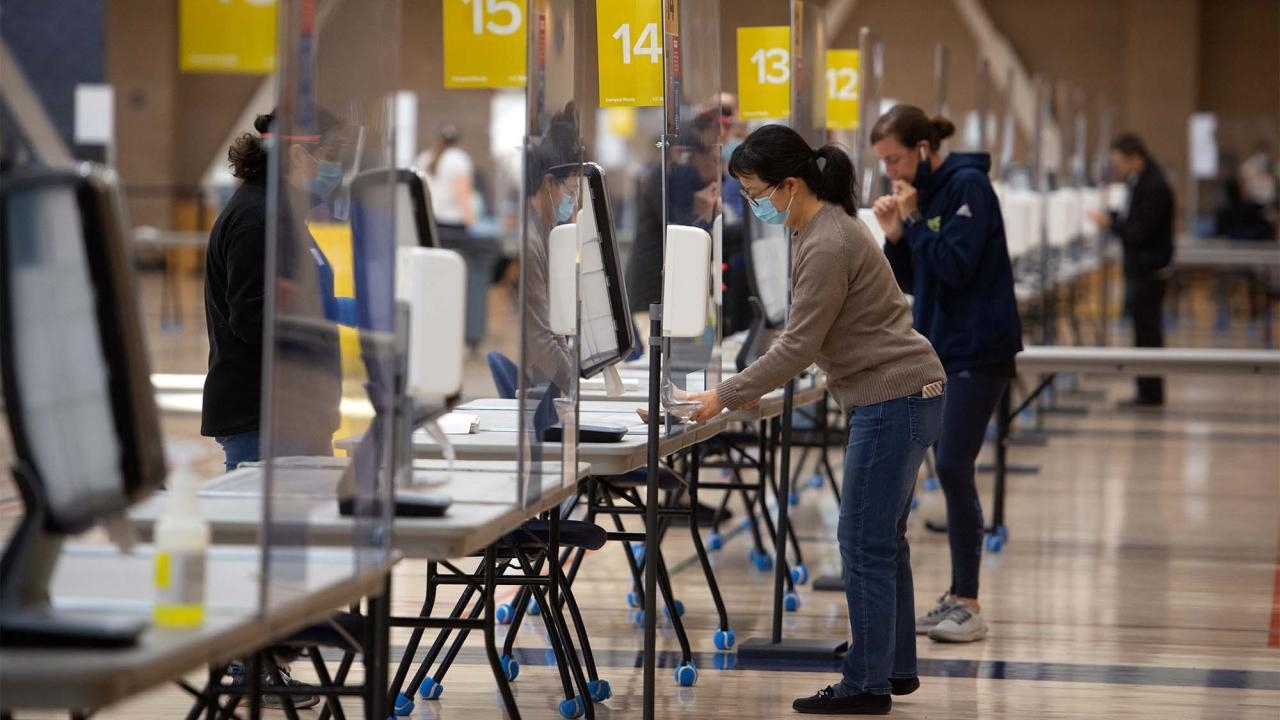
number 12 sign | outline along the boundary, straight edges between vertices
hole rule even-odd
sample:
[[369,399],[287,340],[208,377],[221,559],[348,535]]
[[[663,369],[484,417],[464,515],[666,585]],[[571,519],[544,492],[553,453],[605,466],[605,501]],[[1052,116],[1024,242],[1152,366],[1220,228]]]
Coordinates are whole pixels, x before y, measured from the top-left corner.
[[858,50],[828,50],[826,54],[826,82],[827,98],[826,113],[828,130],[857,129],[859,117],[859,83],[860,75]]
[[738,85],[741,115],[743,119],[788,119],[790,114],[790,82],[791,78],[790,45],[790,26],[771,27],[742,27],[737,30]]
[[597,0],[597,27],[600,105],[604,107],[663,106],[663,39],[661,29],[661,0]]
[[513,0],[443,0],[444,53],[444,87],[449,88],[475,88],[524,87],[526,80],[526,31],[525,2]]

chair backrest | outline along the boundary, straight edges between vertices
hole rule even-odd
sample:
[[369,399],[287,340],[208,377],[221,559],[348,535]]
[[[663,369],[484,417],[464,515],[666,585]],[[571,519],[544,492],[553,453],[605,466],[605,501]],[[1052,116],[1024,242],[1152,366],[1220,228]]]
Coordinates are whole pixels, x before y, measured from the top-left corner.
[[82,531],[101,518],[118,513],[163,485],[165,470],[163,448],[139,310],[128,228],[113,171],[86,164],[75,169],[26,171],[5,177],[0,187],[0,372],[17,469],[33,493],[28,512],[43,512],[46,530],[68,534]]

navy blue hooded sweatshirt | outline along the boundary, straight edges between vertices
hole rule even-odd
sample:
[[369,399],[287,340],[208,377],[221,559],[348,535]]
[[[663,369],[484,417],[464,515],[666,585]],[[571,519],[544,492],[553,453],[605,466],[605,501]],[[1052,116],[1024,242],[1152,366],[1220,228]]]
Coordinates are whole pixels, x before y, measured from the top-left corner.
[[1022,349],[1020,321],[1016,305],[1012,273],[1001,212],[988,176],[991,158],[985,153],[951,153],[937,169],[930,171],[922,162],[916,181],[919,208],[924,220],[909,227],[897,244],[886,242],[885,251],[901,289],[914,297],[914,327],[931,341],[948,374],[973,369],[1011,375],[1015,354]]

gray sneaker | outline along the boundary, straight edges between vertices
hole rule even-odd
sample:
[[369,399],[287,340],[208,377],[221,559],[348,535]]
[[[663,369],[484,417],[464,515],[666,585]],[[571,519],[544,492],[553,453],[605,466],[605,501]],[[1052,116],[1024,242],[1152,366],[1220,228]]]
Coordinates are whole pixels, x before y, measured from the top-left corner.
[[966,643],[978,641],[986,637],[988,633],[988,627],[980,613],[963,604],[955,604],[946,614],[943,618],[928,634],[930,639],[938,642],[959,643]]
[[925,614],[917,618],[915,624],[916,634],[921,635],[927,635],[932,629],[938,625],[955,604],[951,601],[949,593],[944,593],[937,599],[937,605]]

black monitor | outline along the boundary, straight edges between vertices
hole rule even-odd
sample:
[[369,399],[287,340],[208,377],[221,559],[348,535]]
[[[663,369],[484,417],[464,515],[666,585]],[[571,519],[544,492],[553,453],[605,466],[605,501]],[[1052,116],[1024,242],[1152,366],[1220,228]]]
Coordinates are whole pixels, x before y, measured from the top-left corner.
[[71,170],[31,170],[4,177],[0,186],[0,368],[6,413],[14,447],[13,473],[26,505],[22,524],[5,550],[0,572],[0,637],[6,645],[25,642],[111,644],[128,643],[141,627],[101,627],[96,631],[54,618],[47,608],[47,585],[62,537],[83,531],[99,520],[116,516],[163,485],[165,471],[164,453],[141,322],[127,226],[113,171],[86,164]]
[[583,182],[582,211],[578,218],[581,241],[580,275],[581,279],[580,354],[580,373],[583,378],[593,377],[607,367],[625,359],[633,347],[634,339],[620,254],[605,182],[605,171],[596,163],[583,163],[582,168]]

